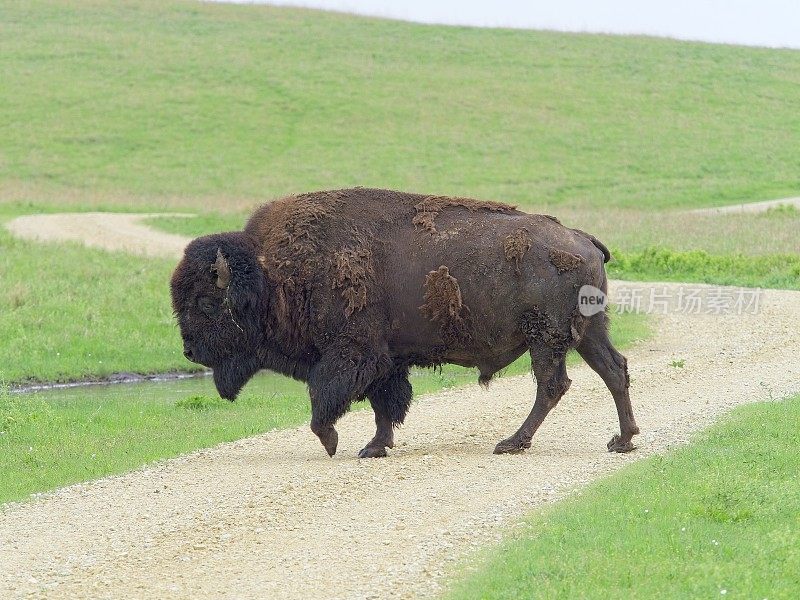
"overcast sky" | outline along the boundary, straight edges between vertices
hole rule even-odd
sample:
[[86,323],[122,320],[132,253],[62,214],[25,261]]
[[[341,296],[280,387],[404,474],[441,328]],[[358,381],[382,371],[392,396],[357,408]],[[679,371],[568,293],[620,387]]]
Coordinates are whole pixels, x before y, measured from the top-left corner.
[[241,2],[301,6],[396,18],[427,23],[508,27],[618,33],[638,33],[687,39],[763,46],[800,48],[800,0],[493,0],[489,1],[449,0],[232,0]]

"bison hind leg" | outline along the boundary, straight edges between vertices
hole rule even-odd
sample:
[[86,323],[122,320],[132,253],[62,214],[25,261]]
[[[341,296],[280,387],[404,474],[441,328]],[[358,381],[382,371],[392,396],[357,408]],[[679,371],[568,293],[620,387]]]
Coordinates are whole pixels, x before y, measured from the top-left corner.
[[532,366],[537,385],[536,398],[532,409],[528,416],[515,434],[499,442],[494,449],[494,454],[519,453],[530,447],[532,438],[548,414],[570,387],[571,383],[566,371],[566,354],[556,357],[549,351],[532,351]]
[[359,453],[359,458],[370,458],[383,457],[387,455],[386,448],[394,448],[394,427],[403,423],[412,399],[412,389],[408,379],[408,368],[402,368],[392,372],[389,376],[371,385],[366,392],[375,414],[376,434]]
[[640,432],[634,417],[629,392],[629,378],[626,358],[615,349],[608,336],[606,313],[599,313],[592,318],[580,343],[577,347],[577,351],[589,366],[602,378],[612,395],[617,409],[620,427],[620,434],[615,434],[607,445],[608,451],[623,453],[633,450],[632,437]]
[[521,327],[527,341],[531,358],[532,369],[537,385],[536,396],[532,410],[516,433],[510,437],[499,442],[494,450],[494,454],[519,453],[530,447],[532,438],[548,414],[570,387],[571,381],[567,376],[566,365],[567,351],[575,345],[573,318],[560,319],[535,309],[523,315]]

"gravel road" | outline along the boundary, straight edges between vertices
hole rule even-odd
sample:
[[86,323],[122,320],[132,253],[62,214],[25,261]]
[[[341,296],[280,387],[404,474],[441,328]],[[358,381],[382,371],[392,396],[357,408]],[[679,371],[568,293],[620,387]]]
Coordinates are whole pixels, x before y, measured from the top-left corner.
[[[628,455],[608,454],[604,445],[617,428],[614,404],[599,378],[583,365],[571,367],[572,388],[544,423],[526,454],[494,456],[494,443],[514,431],[532,405],[533,385],[529,377],[500,378],[486,391],[476,385],[424,397],[412,407],[407,424],[397,433],[399,444],[386,459],[358,460],[355,453],[374,432],[371,411],[352,412],[341,421],[339,453],[331,460],[307,427],[279,431],[201,451],[120,476],[62,489],[27,502],[0,507],[0,598],[417,598],[437,595],[457,561],[500,538],[526,511],[552,501],[628,463],[679,444],[736,405],[800,392],[800,292],[764,291],[758,314],[692,315],[669,313],[658,318],[655,338],[629,351],[633,404],[642,433],[637,439],[639,449]],[[628,291],[677,294],[677,284],[623,284]],[[671,365],[672,360],[686,360],[682,369]]]

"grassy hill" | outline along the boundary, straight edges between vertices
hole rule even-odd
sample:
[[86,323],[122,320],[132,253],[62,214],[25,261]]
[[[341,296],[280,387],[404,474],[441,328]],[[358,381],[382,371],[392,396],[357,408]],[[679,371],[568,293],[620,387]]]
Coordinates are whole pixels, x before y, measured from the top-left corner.
[[238,210],[288,192],[355,185],[367,185],[502,199],[530,206],[557,205],[629,208],[705,205],[794,194],[800,190],[799,117],[800,52],[734,47],[646,38],[430,26],[293,9],[186,2],[85,0],[70,2],[0,2],[0,103],[4,117],[0,132],[0,198],[88,206],[118,204],[186,206]]

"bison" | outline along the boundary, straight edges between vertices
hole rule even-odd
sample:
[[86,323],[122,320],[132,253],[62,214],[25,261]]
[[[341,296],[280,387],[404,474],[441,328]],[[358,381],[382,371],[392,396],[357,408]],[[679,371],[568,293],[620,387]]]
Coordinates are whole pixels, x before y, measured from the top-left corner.
[[375,189],[359,188],[301,194],[280,199],[258,208],[241,231],[204,236],[190,242],[171,279],[172,301],[188,359],[211,368],[220,396],[231,401],[259,369],[270,369],[308,383],[312,409],[311,428],[332,457],[339,443],[335,423],[355,401],[369,399],[375,415],[376,434],[359,453],[360,457],[383,457],[394,444],[394,427],[403,423],[412,400],[409,367],[435,367],[447,363],[477,368],[481,384],[528,351],[538,388],[532,410],[517,432],[495,445],[494,453],[516,453],[530,447],[533,434],[569,387],[565,358],[573,347],[603,379],[616,403],[621,431],[607,444],[609,451],[626,452],[633,448],[631,437],[639,432],[632,412],[626,359],[614,348],[608,336],[606,311],[585,317],[578,305],[579,290],[585,285],[607,290],[604,263],[611,258],[606,247],[590,234],[564,226],[554,217],[524,213],[504,203]]

